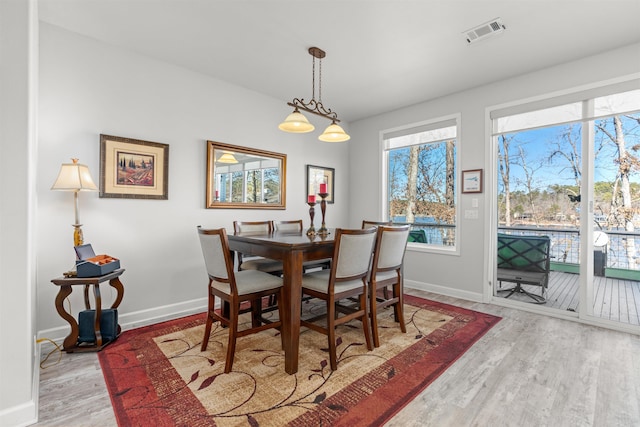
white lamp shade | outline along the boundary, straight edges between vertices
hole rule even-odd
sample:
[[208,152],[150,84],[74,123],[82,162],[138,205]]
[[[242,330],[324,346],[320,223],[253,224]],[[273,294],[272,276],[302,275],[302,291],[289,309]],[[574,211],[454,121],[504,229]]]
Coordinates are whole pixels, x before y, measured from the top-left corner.
[[278,126],[280,130],[287,132],[296,133],[307,133],[313,131],[315,128],[308,120],[304,115],[297,110],[294,111],[294,112],[288,115],[284,122],[283,122]]
[[350,137],[340,126],[334,122],[327,127],[323,133],[319,136],[319,140],[326,142],[342,142],[349,141]]
[[232,153],[226,152],[221,155],[220,158],[216,161],[220,163],[224,163],[233,164],[238,163],[237,159],[234,157]]
[[78,164],[77,159],[73,159],[73,164],[62,164],[58,177],[51,188],[52,190],[71,191],[96,191],[98,190],[91,176],[89,169],[86,165]]

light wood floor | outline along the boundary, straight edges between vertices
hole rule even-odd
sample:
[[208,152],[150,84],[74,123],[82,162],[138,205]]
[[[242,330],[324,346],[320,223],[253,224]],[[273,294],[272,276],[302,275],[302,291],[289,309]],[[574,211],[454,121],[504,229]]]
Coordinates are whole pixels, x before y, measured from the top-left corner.
[[[640,426],[640,336],[623,333],[492,305],[472,302],[406,289],[407,293],[500,316],[502,320],[434,382],[390,421],[387,427],[428,426],[519,426],[592,426],[613,427]],[[40,388],[40,420],[37,426],[117,426],[96,354],[63,354],[60,364],[41,371]]]

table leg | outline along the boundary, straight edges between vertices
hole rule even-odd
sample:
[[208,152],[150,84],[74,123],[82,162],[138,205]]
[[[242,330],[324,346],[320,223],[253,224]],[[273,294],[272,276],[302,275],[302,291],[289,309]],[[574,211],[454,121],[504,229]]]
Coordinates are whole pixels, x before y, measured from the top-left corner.
[[77,345],[79,334],[79,328],[76,319],[64,309],[64,301],[72,292],[72,287],[69,285],[61,285],[55,300],[55,306],[58,314],[70,324],[71,328],[71,333],[64,339],[63,346],[65,350],[73,348]]
[[283,312],[281,313],[285,355],[285,371],[289,374],[293,374],[297,372],[298,368],[300,324],[301,298],[302,294],[301,289],[302,285],[303,265],[303,251],[292,251],[289,255],[283,262],[283,289],[284,297]]
[[[123,298],[124,292],[124,286],[117,276],[109,281],[110,286],[117,290],[117,294],[116,298],[111,306],[112,309],[117,309],[121,302]],[[121,332],[121,327],[118,322],[116,336],[119,336]]]
[[89,297],[89,290],[90,286],[89,284],[85,284],[84,287],[84,297],[85,309],[87,310],[91,309],[91,307]]
[[98,283],[93,285],[94,289],[95,305],[94,331],[96,339],[96,346],[102,346],[103,342],[101,334],[101,303],[100,284]]
[[119,306],[123,298],[124,291],[124,287],[118,277],[115,277],[109,281],[110,286],[116,289],[117,290],[117,294],[116,298],[110,308],[115,309]]

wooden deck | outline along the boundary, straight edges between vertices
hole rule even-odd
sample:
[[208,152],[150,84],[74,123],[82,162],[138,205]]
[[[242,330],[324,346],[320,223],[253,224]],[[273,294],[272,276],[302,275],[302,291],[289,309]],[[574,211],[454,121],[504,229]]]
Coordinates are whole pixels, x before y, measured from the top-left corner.
[[[594,291],[595,298],[594,303],[594,316],[631,325],[640,325],[640,282],[627,280],[595,276],[594,281],[595,286]],[[545,307],[555,308],[560,310],[577,311],[579,306],[579,275],[568,273],[552,271],[550,277]],[[510,299],[527,302],[533,302],[532,299],[523,294],[513,294]],[[540,294],[540,287],[524,285],[524,288],[531,293]],[[503,287],[511,287],[510,283],[503,282]],[[505,296],[505,293],[499,293],[498,296]]]

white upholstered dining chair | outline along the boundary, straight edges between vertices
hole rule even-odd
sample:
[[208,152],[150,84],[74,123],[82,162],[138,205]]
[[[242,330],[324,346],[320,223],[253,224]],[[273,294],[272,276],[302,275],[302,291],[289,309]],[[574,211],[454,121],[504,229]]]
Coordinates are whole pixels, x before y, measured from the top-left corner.
[[[258,256],[247,256],[239,252],[238,253],[238,271],[247,270],[257,270],[280,276],[282,273],[283,267],[280,261],[275,260]],[[234,231],[237,234],[243,233],[270,234],[274,231],[273,221],[233,221]]]
[[[370,271],[371,259],[376,236],[376,228],[349,230],[337,228],[335,232],[335,245],[331,269],[314,272],[304,275],[302,281],[302,294],[325,300],[327,313],[310,319],[301,319],[301,325],[328,336],[330,364],[332,370],[337,370],[336,337],[336,327],[357,318],[362,322],[364,335],[368,350],[372,350],[367,302],[367,277]],[[338,301],[357,296],[358,300],[356,308],[342,306],[337,307]],[[326,325],[315,323],[322,318],[326,318]]]
[[[276,295],[279,314],[281,310],[282,292],[282,279],[276,276],[256,270],[246,270],[234,272],[233,259],[231,254],[225,229],[203,229],[198,225],[198,232],[209,280],[208,285],[208,310],[204,336],[201,347],[201,351],[205,351],[207,347],[213,322],[218,321],[228,326],[229,334],[224,373],[231,372],[235,355],[236,340],[240,337],[272,328],[278,328],[282,325],[280,320],[262,324],[259,318],[261,310],[262,298],[271,295]],[[252,309],[252,325],[249,329],[238,330],[240,304],[246,301],[250,302]],[[215,297],[229,304],[229,315],[225,316],[223,309],[219,314],[215,308]]]
[[[374,347],[380,347],[377,316],[379,309],[390,306],[394,307],[394,320],[399,323],[401,331],[406,334],[403,307],[403,274],[402,270],[404,257],[410,229],[410,225],[398,226],[388,226],[380,225],[377,229],[377,235],[369,280],[369,298]],[[393,289],[390,296],[386,290],[389,285]],[[380,289],[385,292],[379,294]]]

